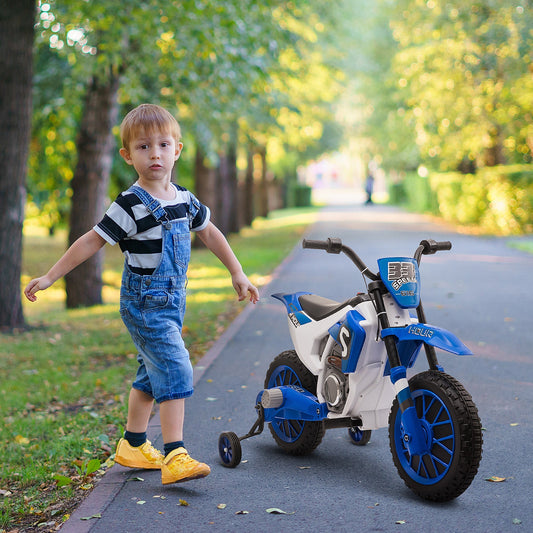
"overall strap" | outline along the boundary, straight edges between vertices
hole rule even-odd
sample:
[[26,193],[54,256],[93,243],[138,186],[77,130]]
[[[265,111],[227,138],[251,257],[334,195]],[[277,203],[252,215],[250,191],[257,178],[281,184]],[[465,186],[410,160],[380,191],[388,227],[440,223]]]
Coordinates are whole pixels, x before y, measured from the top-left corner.
[[142,201],[148,211],[154,218],[158,222],[164,225],[168,230],[170,223],[167,213],[158,200],[153,197],[146,191],[140,187],[136,185],[132,185],[128,190],[132,192]]
[[189,228],[192,229],[192,225],[193,221],[197,214],[200,209],[200,204],[198,200],[191,194],[188,209]]

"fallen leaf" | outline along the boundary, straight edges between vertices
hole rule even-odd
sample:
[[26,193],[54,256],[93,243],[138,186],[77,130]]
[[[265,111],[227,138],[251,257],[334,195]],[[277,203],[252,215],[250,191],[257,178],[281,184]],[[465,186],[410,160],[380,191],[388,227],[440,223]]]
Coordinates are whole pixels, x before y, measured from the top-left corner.
[[217,507],[219,509],[225,509],[227,505],[228,504],[220,503],[222,504],[218,504]]
[[406,523],[407,522],[403,520],[399,520],[395,522],[395,524],[402,525]]
[[511,423],[510,426],[513,427],[519,426],[519,423]]
[[140,500],[136,502],[138,505],[144,505],[146,502],[147,501],[141,500]]
[[213,379],[207,379],[207,381],[206,379],[207,383],[212,383],[213,381]]
[[504,477],[493,476],[489,478],[484,479],[487,481],[492,482],[502,482],[506,481],[506,478]]
[[136,481],[143,482],[144,480],[144,478],[138,477],[132,477],[134,478],[130,478],[126,480],[127,482],[130,481]]
[[15,442],[20,445],[26,445],[30,443],[30,441],[28,438],[24,437],[21,435],[17,435],[15,438]]
[[182,506],[189,506],[189,504],[186,500],[180,499],[179,500],[179,505]]
[[291,515],[296,513],[294,512],[287,512],[282,510],[278,508],[270,508],[265,510],[267,511],[265,512],[272,514],[278,514]]
[[207,396],[206,401],[214,402],[212,401],[217,401],[217,398],[209,397],[208,398]]
[[519,525],[523,522],[520,519],[514,518],[512,521],[513,524],[515,525]]
[[81,520],[88,521],[86,520],[90,520],[94,518],[101,518],[101,514],[99,512],[98,514],[94,514],[91,516],[86,517],[82,517]]
[[244,515],[249,514],[249,511],[241,510],[242,511],[238,511],[234,514],[239,515]]
[[308,466],[299,466],[301,467],[297,467],[302,470],[306,469],[310,469],[312,467]]

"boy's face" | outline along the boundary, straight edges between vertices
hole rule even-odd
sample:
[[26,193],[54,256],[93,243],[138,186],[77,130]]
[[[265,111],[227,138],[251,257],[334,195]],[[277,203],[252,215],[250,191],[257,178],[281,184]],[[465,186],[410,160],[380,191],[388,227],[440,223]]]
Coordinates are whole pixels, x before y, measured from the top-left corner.
[[177,142],[169,132],[159,131],[139,131],[130,141],[128,149],[124,148],[120,149],[120,154],[128,164],[133,166],[137,172],[141,183],[147,183],[156,181],[161,182],[170,182],[173,167],[175,162],[179,157],[183,146],[181,142]]

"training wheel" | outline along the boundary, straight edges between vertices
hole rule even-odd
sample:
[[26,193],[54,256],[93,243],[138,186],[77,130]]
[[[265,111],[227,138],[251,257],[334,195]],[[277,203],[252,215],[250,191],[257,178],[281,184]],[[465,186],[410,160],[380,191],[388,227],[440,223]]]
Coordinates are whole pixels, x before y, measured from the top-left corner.
[[370,441],[371,435],[371,430],[362,430],[356,427],[350,427],[348,430],[348,434],[352,443],[355,445],[362,446],[366,445]]
[[232,432],[225,432],[220,434],[218,446],[219,450],[219,454],[222,461],[223,466],[230,468],[234,468],[241,462],[242,450],[240,440],[236,434]]

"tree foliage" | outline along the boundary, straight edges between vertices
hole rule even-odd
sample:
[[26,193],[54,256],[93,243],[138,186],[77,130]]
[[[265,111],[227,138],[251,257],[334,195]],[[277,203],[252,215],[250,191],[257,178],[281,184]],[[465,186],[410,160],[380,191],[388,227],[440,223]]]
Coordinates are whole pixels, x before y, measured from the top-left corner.
[[[531,68],[533,45],[531,1],[525,0],[509,3],[504,0],[452,2],[437,0],[379,0],[367,17],[371,43],[360,47],[364,58],[359,70],[364,80],[359,86],[364,97],[360,108],[367,111],[369,132],[389,161],[405,161],[408,167],[422,162],[441,169],[497,165],[508,162],[531,162],[533,131],[533,80]],[[385,43],[386,47],[376,46],[376,42]],[[417,153],[413,155],[412,146],[417,147]],[[386,131],[389,140],[382,138]]]

